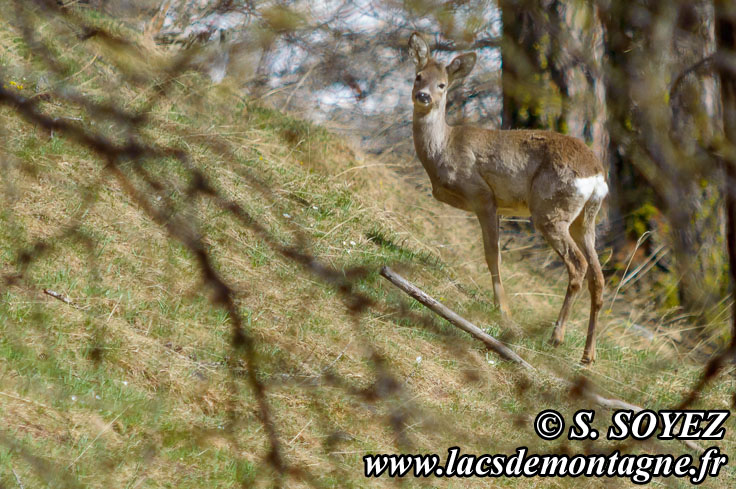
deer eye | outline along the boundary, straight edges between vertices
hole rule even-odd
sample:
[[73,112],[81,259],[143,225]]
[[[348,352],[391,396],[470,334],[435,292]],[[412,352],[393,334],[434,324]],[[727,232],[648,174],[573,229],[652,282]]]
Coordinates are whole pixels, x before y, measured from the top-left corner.
[[421,81],[422,77],[421,72],[419,75],[418,73],[415,79],[416,82]]
[[441,83],[437,86],[441,89],[443,89],[447,86],[446,85],[445,83]]

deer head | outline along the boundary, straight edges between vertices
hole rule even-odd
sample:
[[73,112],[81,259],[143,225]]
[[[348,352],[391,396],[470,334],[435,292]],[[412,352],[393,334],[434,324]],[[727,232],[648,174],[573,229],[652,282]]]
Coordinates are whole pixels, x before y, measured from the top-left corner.
[[422,112],[428,112],[437,108],[445,108],[447,91],[452,84],[468,75],[471,71],[476,61],[476,53],[468,53],[455,57],[449,65],[445,66],[432,58],[428,44],[418,33],[412,33],[409,42],[410,52],[414,59],[416,67],[416,75],[412,93],[412,98],[415,110]]

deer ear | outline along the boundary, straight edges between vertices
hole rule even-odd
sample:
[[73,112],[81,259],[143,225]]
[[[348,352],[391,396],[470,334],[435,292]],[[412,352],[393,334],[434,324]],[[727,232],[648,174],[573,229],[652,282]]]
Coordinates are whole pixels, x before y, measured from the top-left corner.
[[454,58],[451,63],[447,66],[448,80],[451,83],[456,80],[461,79],[469,74],[472,70],[476,61],[476,53],[465,53],[467,54],[460,55]]
[[410,52],[414,59],[417,71],[419,71],[424,68],[428,61],[430,52],[428,44],[426,42],[419,33],[415,32],[410,36],[409,43]]

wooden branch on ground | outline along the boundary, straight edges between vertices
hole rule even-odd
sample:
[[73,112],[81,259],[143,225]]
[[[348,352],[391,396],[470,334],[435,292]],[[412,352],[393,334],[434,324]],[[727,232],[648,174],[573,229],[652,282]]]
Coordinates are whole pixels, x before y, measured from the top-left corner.
[[77,307],[75,303],[65,295],[50,289],[44,288],[43,291],[46,294],[74,307]]
[[[573,382],[563,379],[552,373],[540,371],[527,362],[507,346],[442,304],[402,277],[388,267],[384,266],[379,273],[393,284],[432,311],[445,319],[453,325],[465,331],[484,343],[487,347],[504,358],[524,367],[530,371],[544,373],[549,376],[552,380],[568,389],[574,389],[578,387]],[[601,407],[611,410],[628,409],[637,412],[644,411],[642,407],[617,399],[610,399],[599,395],[589,388],[584,388],[580,394]],[[689,448],[700,453],[704,452],[703,447],[691,440],[679,440]]]
[[389,268],[384,266],[381,270],[380,274],[400,289],[434,312],[442,317],[455,326],[470,334],[475,338],[483,342],[487,348],[493,351],[505,359],[518,364],[530,370],[536,370],[532,366],[523,359],[516,353],[501,342],[483,331],[475,325],[448,308],[399,275]]

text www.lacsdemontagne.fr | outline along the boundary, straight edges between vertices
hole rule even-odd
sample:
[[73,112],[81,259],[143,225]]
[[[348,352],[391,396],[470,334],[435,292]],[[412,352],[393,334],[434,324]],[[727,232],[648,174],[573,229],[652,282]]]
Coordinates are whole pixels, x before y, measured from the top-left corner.
[[685,454],[678,457],[666,454],[650,455],[644,454],[638,455],[622,454],[618,451],[608,454],[595,455],[529,454],[526,447],[519,447],[514,454],[486,454],[482,455],[460,454],[460,447],[451,447],[444,465],[440,464],[440,456],[436,454],[415,455],[409,454],[381,454],[363,456],[365,477],[403,477],[407,476],[422,477],[434,476],[442,477],[568,477],[627,478],[637,484],[646,484],[654,477],[689,477],[691,484],[700,484],[709,476],[717,476],[721,465],[728,458],[721,454],[717,447],[712,447],[701,454],[697,464],[691,455]]

